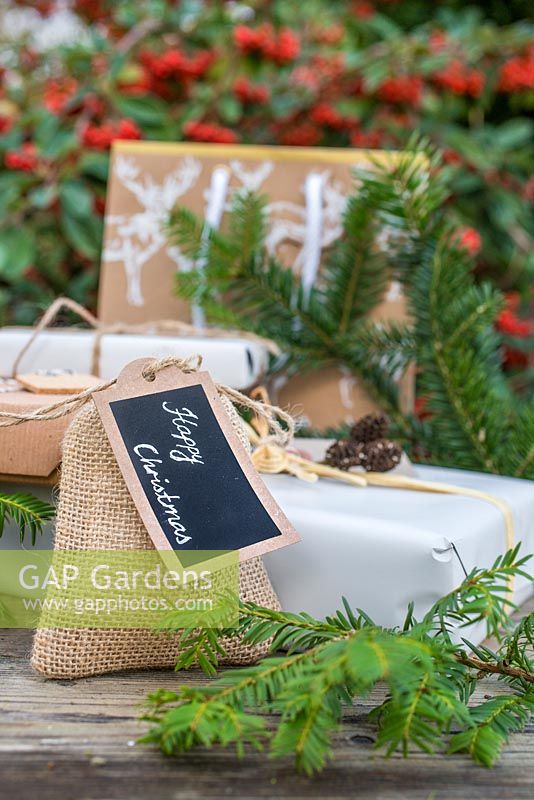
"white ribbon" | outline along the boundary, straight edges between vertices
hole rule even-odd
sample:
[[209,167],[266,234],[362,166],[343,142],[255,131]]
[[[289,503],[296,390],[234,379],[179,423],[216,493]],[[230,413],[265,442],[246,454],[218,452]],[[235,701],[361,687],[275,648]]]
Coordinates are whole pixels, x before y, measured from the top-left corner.
[[323,201],[324,175],[317,173],[310,173],[306,178],[304,190],[305,196],[305,235],[303,249],[303,263],[301,275],[301,283],[305,298],[307,299],[316,280],[320,265],[323,233]]
[[[227,196],[230,177],[230,170],[224,165],[220,165],[214,169],[211,177],[208,201],[205,213],[205,222],[201,238],[202,254],[195,266],[198,269],[203,269],[207,261],[207,246],[210,229],[218,230],[220,226],[225,206]],[[197,305],[192,306],[192,323],[195,327],[204,328],[206,325],[205,315],[203,309]]]

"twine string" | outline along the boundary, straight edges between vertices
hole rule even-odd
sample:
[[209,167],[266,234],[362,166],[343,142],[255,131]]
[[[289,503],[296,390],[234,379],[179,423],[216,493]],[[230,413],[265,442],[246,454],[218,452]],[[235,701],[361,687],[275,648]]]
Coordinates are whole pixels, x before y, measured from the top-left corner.
[[16,378],[21,361],[35,341],[45,329],[49,327],[61,310],[67,308],[84,320],[94,331],[94,338],[91,359],[90,371],[92,375],[99,376],[103,336],[110,334],[170,334],[188,337],[233,339],[238,338],[262,345],[273,355],[277,356],[281,353],[279,347],[270,339],[245,331],[238,331],[213,327],[209,328],[196,326],[182,321],[169,319],[136,324],[129,324],[120,322],[107,325],[102,324],[92,313],[75,301],[66,297],[58,297],[48,308],[33,329],[30,336],[16,357],[12,367],[12,377]]
[[72,299],[65,297],[59,297],[50,305],[33,329],[32,333],[18,354],[13,363],[12,372],[12,376],[14,379],[19,371],[19,366],[22,359],[39,335],[51,324],[58,314],[64,308],[68,308],[89,324],[89,326],[95,329],[99,328],[100,324],[96,317],[89,311]]
[[[0,411],[0,428],[16,426],[25,422],[51,420],[59,419],[80,409],[92,398],[93,394],[109,388],[116,384],[118,379],[114,378],[87,389],[76,395],[70,396],[51,404],[29,412]],[[287,446],[293,437],[295,428],[294,420],[288,413],[273,405],[251,399],[237,390],[220,384],[216,384],[217,390],[235,404],[251,411],[267,424],[271,440],[282,446]],[[153,381],[157,374],[168,367],[175,367],[185,374],[195,373],[201,367],[202,357],[198,354],[184,358],[168,357],[153,361],[144,368],[142,373],[144,380]]]

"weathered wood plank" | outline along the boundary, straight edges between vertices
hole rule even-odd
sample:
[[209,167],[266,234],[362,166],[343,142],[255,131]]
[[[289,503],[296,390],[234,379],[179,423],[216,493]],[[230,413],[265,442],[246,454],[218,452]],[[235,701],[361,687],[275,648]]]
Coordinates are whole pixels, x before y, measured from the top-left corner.
[[[263,754],[250,753],[242,762],[230,751],[195,752],[176,760],[164,759],[157,750],[135,743],[145,728],[138,720],[139,705],[149,690],[203,679],[195,672],[178,677],[169,671],[125,673],[76,681],[45,681],[32,673],[27,662],[32,637],[29,631],[0,631],[0,771],[2,796],[46,800],[81,798],[88,800],[137,800],[143,798],[217,798],[233,795],[246,798],[378,798],[382,800],[460,800],[481,798],[496,800],[531,798],[534,793],[534,724],[523,734],[514,737],[498,767],[490,771],[473,765],[463,756],[447,757],[416,754],[408,761],[396,756],[385,762],[372,748],[375,733],[364,717],[374,698],[349,710],[345,722],[335,738],[335,759],[320,776],[310,779],[296,775],[290,762],[271,762]],[[484,682],[478,692],[496,694],[500,687],[494,682]]]

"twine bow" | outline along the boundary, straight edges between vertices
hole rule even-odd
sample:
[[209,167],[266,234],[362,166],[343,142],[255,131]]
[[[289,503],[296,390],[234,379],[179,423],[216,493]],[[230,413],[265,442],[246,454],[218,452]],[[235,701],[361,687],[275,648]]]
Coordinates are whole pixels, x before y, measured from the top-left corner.
[[252,460],[258,472],[269,474],[289,473],[302,480],[309,482],[316,482],[319,477],[330,477],[357,486],[366,486],[367,482],[364,476],[355,473],[345,472],[329,466],[311,461],[277,445],[263,443],[256,448],[252,455]]

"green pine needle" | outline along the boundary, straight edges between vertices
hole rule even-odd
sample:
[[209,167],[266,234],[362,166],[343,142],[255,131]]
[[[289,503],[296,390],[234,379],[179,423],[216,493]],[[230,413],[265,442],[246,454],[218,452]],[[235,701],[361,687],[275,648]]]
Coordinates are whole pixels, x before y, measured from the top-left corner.
[[42,532],[43,525],[55,516],[55,508],[47,503],[38,499],[30,494],[25,493],[5,494],[0,492],[0,537],[2,536],[6,523],[12,521],[19,527],[20,542],[23,543],[27,530],[31,534],[31,544],[35,546],[37,534]]

